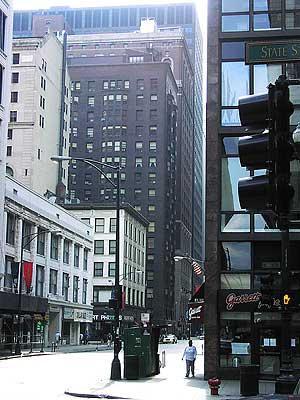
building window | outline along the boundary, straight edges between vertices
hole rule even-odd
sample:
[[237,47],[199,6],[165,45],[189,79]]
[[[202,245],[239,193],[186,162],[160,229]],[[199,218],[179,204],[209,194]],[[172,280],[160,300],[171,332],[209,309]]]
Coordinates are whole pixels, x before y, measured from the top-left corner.
[[139,90],[144,90],[145,86],[144,83],[144,79],[137,79],[136,86],[138,91]]
[[149,144],[149,151],[151,151],[155,152],[157,148],[157,143],[154,141],[150,141]]
[[70,260],[70,248],[71,242],[69,240],[65,239],[64,241],[63,254],[63,263],[68,264],[69,264]]
[[88,91],[90,92],[94,92],[95,90],[95,86],[96,82],[94,81],[88,81]]
[[95,240],[94,243],[94,254],[104,254],[104,240]]
[[57,295],[57,281],[58,271],[53,269],[50,269],[49,286],[49,293],[55,295]]
[[135,160],[135,167],[138,168],[138,167],[142,167],[142,158],[140,157],[136,157]]
[[94,122],[94,112],[88,112],[87,115],[87,121],[90,122]]
[[9,213],[7,215],[6,238],[6,243],[13,245],[15,244],[15,226],[16,220],[14,215]]
[[22,236],[24,239],[23,248],[26,250],[30,251],[30,241],[32,233],[32,225],[31,223],[27,221],[23,221],[22,228]]
[[13,129],[8,128],[10,129],[8,129],[7,138],[8,140],[12,140],[13,138]]
[[149,157],[149,167],[156,167],[157,165],[156,157]]
[[149,128],[149,132],[150,136],[152,134],[156,134],[157,132],[157,125],[150,125]]
[[19,72],[13,72],[12,75],[11,79],[11,83],[18,83],[19,81]]
[[115,262],[109,262],[108,275],[110,277],[115,277]]
[[144,61],[144,57],[142,56],[130,56],[129,59],[129,63],[143,63]]
[[154,233],[155,231],[155,222],[149,222],[148,228],[148,232],[150,233]]
[[116,254],[116,240],[109,240],[109,254]]
[[73,279],[73,302],[78,302],[79,285],[79,278],[78,276],[74,276]]
[[17,111],[10,111],[10,122],[17,122]]
[[110,218],[110,232],[113,233],[111,232],[116,232],[116,225],[117,219],[115,218]]
[[157,78],[153,78],[151,79],[150,80],[150,87],[153,91],[153,89],[157,89],[158,87],[158,80]]
[[143,105],[144,101],[144,96],[143,94],[140,94],[136,95],[136,105],[138,106]]
[[44,295],[44,291],[45,273],[44,266],[36,265],[36,277],[35,294],[36,296],[43,297]]
[[129,89],[130,87],[130,81],[129,80],[125,80],[124,83],[124,89]]
[[88,127],[87,130],[87,137],[93,137],[94,135],[94,128],[92,127]]
[[158,100],[158,98],[157,94],[151,94],[150,97],[150,101],[153,101],[154,102]]
[[6,156],[7,155],[8,156],[12,156],[12,146],[7,146]]
[[103,275],[103,262],[94,262],[94,277],[102,277]]
[[104,231],[104,218],[96,218],[95,221],[95,232],[98,233],[103,233]]
[[148,197],[155,197],[156,195],[156,190],[154,189],[148,189]]
[[95,103],[95,98],[90,96],[88,98],[88,105],[92,107],[94,107]]
[[11,103],[18,103],[18,92],[14,91],[15,92],[11,92]]
[[150,172],[152,173],[148,173],[148,183],[151,184],[156,184],[156,173]]
[[62,295],[65,301],[68,301],[69,288],[70,284],[70,277],[68,273],[63,273],[62,286]]
[[75,268],[79,268],[79,264],[80,252],[80,246],[76,244],[74,246],[74,266]]
[[222,269],[224,271],[236,271],[251,270],[251,244],[248,242],[222,242],[220,250],[221,250]]
[[38,232],[37,241],[37,254],[44,256],[45,254],[45,249],[46,235],[43,229],[39,228],[38,229],[37,234]]
[[57,235],[51,234],[51,242],[50,257],[53,259],[58,260],[58,241],[59,239]]
[[14,65],[19,64],[20,60],[20,54],[18,53],[13,53],[13,63]]
[[150,112],[150,120],[156,120],[158,116],[157,111],[157,109],[151,109]]
[[88,285],[88,281],[87,279],[83,279],[82,294],[82,304],[86,304],[87,302],[87,295]]
[[75,89],[76,90],[80,90],[81,89],[81,85],[80,81],[76,81],[74,85]]
[[84,249],[83,267],[83,270],[86,271],[87,271],[88,267],[88,255],[89,251],[88,249]]

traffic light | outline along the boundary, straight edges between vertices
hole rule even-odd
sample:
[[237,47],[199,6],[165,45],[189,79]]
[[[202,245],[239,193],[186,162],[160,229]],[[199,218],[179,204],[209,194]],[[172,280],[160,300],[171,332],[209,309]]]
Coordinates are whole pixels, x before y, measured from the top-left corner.
[[[268,93],[247,96],[239,98],[239,112],[241,124],[249,130],[261,130],[260,133],[241,137],[238,144],[240,161],[241,165],[251,171],[253,176],[240,179],[238,183],[238,189],[241,208],[256,211],[272,210],[279,216],[288,214],[291,200],[293,196],[293,189],[290,184],[290,163],[293,153],[293,148],[290,130],[289,119],[293,111],[293,106],[289,99],[289,91],[287,79],[282,75],[276,80],[275,85],[271,84],[268,87]],[[255,175],[255,170],[266,169],[266,174]]]

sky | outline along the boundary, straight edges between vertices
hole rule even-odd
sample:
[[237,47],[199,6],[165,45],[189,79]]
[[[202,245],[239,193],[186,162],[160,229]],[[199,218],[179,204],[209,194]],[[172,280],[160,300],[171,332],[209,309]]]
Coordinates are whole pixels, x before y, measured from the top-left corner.
[[[13,0],[13,8],[17,10],[44,9],[46,9],[52,6],[69,6],[74,8],[87,7],[100,7],[111,6],[115,5],[118,6],[139,5],[146,5],[175,3],[181,3],[194,2],[191,0],[83,0],[26,0]],[[196,0],[194,1],[197,5],[199,18],[201,25],[205,23],[206,19],[206,4],[207,0]]]

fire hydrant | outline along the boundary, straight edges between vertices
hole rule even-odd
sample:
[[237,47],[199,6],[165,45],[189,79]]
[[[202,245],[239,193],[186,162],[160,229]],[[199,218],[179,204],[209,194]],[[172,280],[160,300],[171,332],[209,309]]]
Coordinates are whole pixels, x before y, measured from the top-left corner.
[[219,395],[218,391],[221,383],[221,380],[219,378],[215,377],[208,379],[208,384],[210,388],[211,392],[211,395]]

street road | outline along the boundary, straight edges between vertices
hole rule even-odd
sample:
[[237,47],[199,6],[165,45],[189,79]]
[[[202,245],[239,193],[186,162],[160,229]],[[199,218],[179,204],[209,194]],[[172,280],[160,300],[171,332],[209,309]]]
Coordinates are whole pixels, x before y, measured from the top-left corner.
[[[180,341],[176,344],[168,344],[160,345],[160,353],[164,350],[166,354],[166,367],[161,369],[161,375],[137,381],[128,381],[124,380],[117,382],[109,380],[111,363],[113,356],[112,350],[84,353],[55,353],[47,355],[0,360],[1,399],[10,400],[20,399],[25,400],[70,400],[75,398],[64,394],[65,390],[73,392],[116,395],[136,399],[179,399],[188,398],[192,400],[201,398],[200,393],[205,397],[207,390],[207,383],[202,381],[203,367],[203,356],[199,355],[196,364],[196,377],[192,379],[185,379],[185,361],[180,360],[187,341]],[[197,340],[195,344],[201,354],[201,341]],[[123,363],[123,355],[121,351],[120,359]]]

